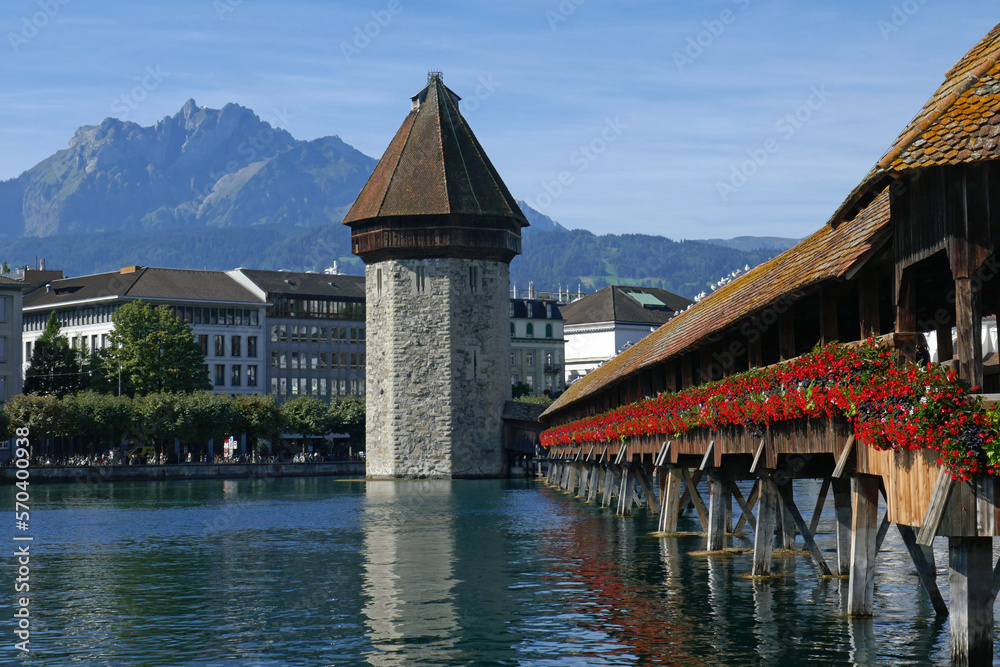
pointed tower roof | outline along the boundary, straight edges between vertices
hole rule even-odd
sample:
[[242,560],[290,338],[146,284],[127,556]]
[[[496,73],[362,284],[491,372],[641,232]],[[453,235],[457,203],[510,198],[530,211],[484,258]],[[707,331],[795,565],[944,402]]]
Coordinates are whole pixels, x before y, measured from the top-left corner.
[[914,169],[1000,159],[1000,109],[996,106],[1000,95],[1000,23],[988,33],[946,73],[944,82],[870,172],[841,205],[829,222],[833,227],[855,215],[875,198],[893,178]]
[[428,85],[411,98],[411,110],[345,218],[344,223],[381,216],[458,214],[510,216],[526,226],[528,222],[458,109],[460,97],[444,85],[439,73],[431,73]]
[[[459,96],[444,85],[440,73],[431,72],[427,86],[411,98],[411,110],[343,221],[352,228],[352,239],[368,235],[361,243],[354,243],[354,252],[368,261],[377,250],[379,257],[400,244],[386,236],[376,240],[370,233],[389,227],[400,229],[459,228],[500,231],[516,236],[516,249],[509,238],[504,244],[509,252],[520,253],[520,229],[529,223],[459,111]],[[495,242],[453,234],[447,240],[408,239],[408,247],[420,246],[416,256],[454,256],[445,247],[470,247]],[[459,256],[469,255],[460,251]]]

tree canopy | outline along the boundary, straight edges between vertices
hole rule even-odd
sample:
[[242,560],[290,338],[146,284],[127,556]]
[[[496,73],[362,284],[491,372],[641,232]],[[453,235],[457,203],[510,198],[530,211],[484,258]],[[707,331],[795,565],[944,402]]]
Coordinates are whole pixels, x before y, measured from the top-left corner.
[[87,373],[82,355],[78,351],[71,348],[65,336],[61,335],[55,311],[50,314],[45,330],[33,345],[29,368],[26,372],[23,390],[25,394],[63,396],[69,393],[79,391],[87,385]]
[[176,316],[172,310],[163,305],[154,308],[141,300],[121,306],[112,316],[114,327],[109,336],[110,345],[101,356],[105,386],[114,380],[120,368],[122,393],[137,396],[158,392],[189,392],[211,389],[211,384],[204,369],[204,356],[190,327]]

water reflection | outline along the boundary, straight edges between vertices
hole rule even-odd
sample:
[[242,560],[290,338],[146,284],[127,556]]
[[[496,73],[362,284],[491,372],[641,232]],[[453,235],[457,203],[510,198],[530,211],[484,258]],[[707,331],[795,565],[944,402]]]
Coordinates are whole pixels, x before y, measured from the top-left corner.
[[390,667],[407,664],[444,664],[452,660],[459,628],[458,615],[453,601],[455,548],[453,513],[443,509],[451,503],[451,482],[446,480],[420,481],[369,481],[366,486],[366,503],[363,522],[364,564],[364,594],[367,600],[363,608],[371,649],[366,655],[369,664],[379,667]]

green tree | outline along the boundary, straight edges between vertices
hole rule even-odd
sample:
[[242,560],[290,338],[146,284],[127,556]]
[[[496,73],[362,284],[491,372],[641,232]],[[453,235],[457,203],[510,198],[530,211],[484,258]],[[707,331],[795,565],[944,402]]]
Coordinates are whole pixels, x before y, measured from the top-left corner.
[[164,441],[172,441],[181,436],[181,429],[178,423],[177,414],[177,395],[167,392],[157,392],[138,397],[134,404],[135,409],[136,429],[134,435],[139,442],[153,442],[158,456],[161,452]]
[[329,417],[328,426],[332,432],[347,432],[353,442],[363,447],[365,443],[366,421],[366,407],[364,397],[347,396],[347,397],[332,398],[328,408]]
[[0,408],[0,441],[10,438],[12,433],[11,429],[10,418],[5,408]]
[[104,377],[109,378],[120,368],[122,393],[140,396],[156,392],[187,392],[212,389],[203,367],[204,357],[190,327],[177,317],[173,311],[164,305],[154,308],[144,302],[138,301],[121,306],[112,316],[114,328],[109,336],[110,345],[104,361]]
[[36,442],[41,439],[61,435],[64,431],[64,405],[57,397],[50,395],[38,395],[20,394],[12,397],[5,403],[4,409],[9,419],[9,428],[13,429],[27,427],[30,432],[29,438],[31,442]]
[[311,437],[328,433],[331,429],[330,415],[327,404],[311,396],[301,396],[285,403],[281,406],[282,418],[285,430],[289,432],[301,434],[303,438],[303,448],[306,440]]
[[65,413],[65,429],[68,434],[81,436],[87,441],[92,454],[96,443],[117,443],[125,436],[130,433],[133,425],[133,400],[126,396],[119,397],[91,391],[86,391],[65,396],[63,402]]
[[282,421],[282,412],[272,396],[251,394],[238,396],[233,399],[239,416],[237,431],[246,434],[248,450],[253,453],[257,453],[260,438],[276,438],[280,436]]
[[531,393],[531,388],[526,382],[518,382],[512,385],[512,397],[516,400],[522,397],[529,396]]
[[206,445],[209,440],[214,440],[220,450],[224,439],[233,434],[240,421],[240,415],[234,400],[227,395],[208,392],[193,392],[195,393],[175,395],[175,418],[177,426],[177,434],[183,441],[199,445]]
[[52,311],[43,334],[38,338],[33,347],[29,368],[26,372],[23,390],[26,394],[63,396],[81,389],[86,385],[87,373],[79,353],[70,346],[65,336],[61,335],[56,313]]

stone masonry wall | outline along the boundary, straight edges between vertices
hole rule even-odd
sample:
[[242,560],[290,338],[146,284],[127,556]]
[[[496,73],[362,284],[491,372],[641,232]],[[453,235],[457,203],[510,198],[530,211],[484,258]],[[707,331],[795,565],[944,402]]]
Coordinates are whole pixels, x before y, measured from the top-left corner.
[[367,334],[367,476],[374,478],[496,477],[502,475],[502,410],[510,394],[509,267],[506,263],[450,259],[390,260],[366,266]]

